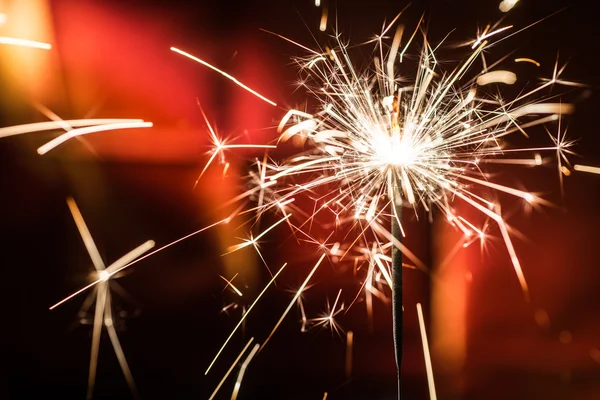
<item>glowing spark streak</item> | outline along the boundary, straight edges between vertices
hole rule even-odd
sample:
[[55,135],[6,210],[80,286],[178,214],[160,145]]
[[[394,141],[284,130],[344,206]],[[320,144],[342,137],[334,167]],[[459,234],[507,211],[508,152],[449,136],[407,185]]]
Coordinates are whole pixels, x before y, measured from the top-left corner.
[[599,167],[595,167],[582,165],[577,164],[573,166],[576,171],[592,173],[596,174],[600,174],[600,169]]
[[408,41],[403,49],[400,54],[400,61],[402,64],[403,57],[405,53],[409,47],[413,39],[418,31],[421,24],[423,20],[424,16],[425,15],[422,15],[416,27]]
[[215,357],[210,364],[205,372],[206,376],[222,352],[237,330],[241,325],[255,305],[265,292],[268,288],[275,280],[287,265],[285,262],[280,269],[271,279],[268,283],[263,289],[248,309],[242,316],[240,320],[222,346],[219,350]]
[[67,125],[69,128],[83,126],[108,124],[121,123],[131,123],[144,122],[140,119],[78,119],[76,120],[68,120],[52,121],[19,125],[2,128],[0,128],[0,138],[21,134],[35,132],[58,129],[64,129]]
[[470,227],[476,232],[478,233],[479,237],[483,239],[485,236],[483,232],[479,229],[477,228],[470,222],[461,216],[457,216],[459,217],[457,218],[466,224]]
[[26,47],[42,49],[46,50],[50,50],[52,47],[50,44],[36,41],[7,37],[0,36],[0,44],[4,44],[11,45]]
[[[82,288],[50,307],[49,306],[49,310],[52,310],[57,307],[94,286],[101,282],[102,282],[109,278],[113,275],[135,264],[140,261],[169,247],[184,240],[222,223],[226,223],[229,222],[230,218],[227,218],[210,225],[172,242],[154,251],[111,272],[106,276],[100,278],[94,281]],[[138,247],[147,246],[151,242],[154,244],[154,242],[150,241]],[[137,249],[133,250],[136,251]]]
[[457,191],[452,191],[456,196],[461,198],[486,215],[493,219],[498,225],[500,229],[508,252],[519,281],[526,300],[529,298],[529,293],[528,286],[526,281],[517,255],[509,235],[508,230],[504,221],[499,214],[495,213],[468,197]]
[[282,209],[287,205],[295,201],[295,200],[296,199],[292,198],[282,202],[277,202],[278,206]]
[[[388,80],[390,83],[394,82],[393,75],[394,77],[394,64],[396,60],[397,53],[400,45],[404,29],[404,26],[400,25],[397,28],[389,53],[387,64]],[[390,87],[390,91],[394,91],[394,87]]]
[[263,343],[260,349],[262,349],[266,345],[287,315],[293,306],[301,295],[304,289],[319,266],[324,258],[325,258],[326,254],[324,252],[321,256],[314,267],[309,274],[296,293],[294,297],[271,332],[267,338]]
[[540,63],[532,59],[528,58],[517,58],[513,61],[518,62],[528,62],[533,64],[537,66],[538,68],[541,64]]
[[519,0],[503,0],[499,5],[499,9],[500,11],[505,13],[509,11],[515,6],[518,1]]
[[[332,317],[336,314],[335,311],[337,304],[341,295],[342,290],[341,288],[338,292],[336,299],[334,302],[333,306],[330,313],[329,318],[334,318]],[[342,303],[342,307],[343,309],[343,305]]]
[[300,171],[306,169],[306,167],[317,164],[323,164],[327,163],[331,161],[337,161],[342,157],[336,156],[334,157],[324,158],[320,159],[316,159],[297,165],[290,167],[275,175],[268,178],[271,180],[275,180],[283,176],[290,175],[291,172]]
[[415,254],[411,252],[408,248],[397,239],[393,237],[390,232],[377,223],[372,221],[372,226],[374,230],[383,236],[388,240],[395,246],[409,259],[413,262],[416,266],[424,271],[427,271],[427,268],[423,262],[417,258]]
[[113,322],[111,307],[111,300],[110,292],[106,291],[105,319],[104,323],[106,328],[118,361],[130,389],[135,399],[139,398],[132,374],[127,362],[115,328]]
[[311,131],[315,129],[317,124],[314,120],[310,119],[297,124],[292,126],[285,131],[284,131],[279,140],[285,142],[291,137],[300,132],[305,130],[309,130]]
[[234,390],[232,394],[231,400],[236,400],[240,389],[242,380],[246,370],[250,362],[256,353],[259,349],[259,344],[255,344],[254,348],[251,351],[243,363],[239,372],[234,386]]
[[539,104],[529,104],[507,113],[501,115],[487,122],[477,126],[477,129],[484,129],[492,126],[496,126],[504,122],[526,115],[539,113],[542,114],[572,114],[574,111],[574,106],[570,104],[554,103],[541,103]]
[[93,393],[97,368],[97,363],[99,350],[103,316],[104,312],[105,302],[107,290],[107,282],[103,281],[97,288],[96,304],[94,317],[92,337],[92,341],[88,379],[87,399],[91,399],[93,397]]
[[[228,284],[225,286],[229,286],[241,297],[243,296],[241,291],[238,290],[237,287],[234,286],[232,282],[235,277],[231,279],[231,281],[220,275],[219,276]],[[236,275],[237,277],[237,274]]]
[[252,94],[266,102],[274,106],[277,106],[277,104],[245,85],[239,81],[234,77],[222,71],[208,63],[186,52],[174,47],[169,48],[175,52],[180,54],[201,64],[217,72]]
[[312,69],[312,68],[318,61],[322,61],[327,60],[326,58],[322,56],[319,56],[315,58],[308,63],[306,65],[307,68]]
[[324,7],[322,11],[322,14],[319,29],[322,33],[323,32],[325,31],[327,27],[327,23],[328,11],[326,7]]
[[298,116],[310,119],[313,118],[313,115],[293,109],[290,109],[284,116],[281,120],[277,128],[277,132],[280,134],[283,129],[283,128],[290,118],[294,115],[298,115]]
[[[93,329],[89,371],[88,378],[88,387],[87,398],[92,399],[94,389],[102,325],[103,314],[104,316],[104,322],[116,355],[127,382],[133,394],[137,398],[137,393],[131,372],[129,368],[112,321],[111,305],[108,279],[110,278],[111,267],[120,265],[127,262],[131,259],[135,259],[140,254],[147,251],[143,245],[129,253],[130,258],[123,257],[106,269],[97,248],[84,220],[73,198],[67,198],[67,203],[89,254],[101,280],[96,295],[96,304]],[[151,247],[155,244],[151,241],[145,244]]]
[[318,52],[314,51],[314,50],[302,45],[301,44],[283,36],[279,34],[269,31],[265,29],[259,28],[262,31],[278,37],[295,45],[315,55],[320,55]]
[[416,307],[417,307],[418,316],[423,349],[427,374],[429,391],[431,400],[436,400],[437,398],[434,381],[431,359],[427,337],[421,303],[417,303]]
[[320,6],[320,0],[315,0],[315,6],[318,7]]
[[348,331],[347,333],[346,348],[345,372],[346,378],[350,377],[352,372],[353,354],[353,333],[352,331]]
[[217,386],[208,400],[212,400],[227,378],[239,361],[250,345],[253,341],[253,338],[250,338],[250,339],[246,345],[225,374],[222,379]]
[[102,271],[106,268],[98,250],[86,224],[73,198],[67,198],[67,203],[81,236],[95,268],[98,272]]
[[482,86],[487,85],[493,83],[503,83],[509,85],[515,84],[517,77],[513,72],[502,70],[497,70],[478,76],[476,81],[478,85]]
[[387,269],[383,264],[382,262],[379,254],[375,254],[373,258],[381,271],[384,277],[390,288],[394,287],[392,286],[392,280]]
[[130,123],[121,123],[107,124],[82,128],[73,129],[59,136],[51,141],[40,147],[37,149],[38,154],[43,155],[54,148],[72,138],[78,136],[96,132],[121,129],[142,128],[148,128],[154,125],[150,122],[134,122]]
[[288,219],[293,214],[288,214],[283,218],[263,231],[255,238],[253,238],[242,243],[238,245],[232,246],[228,252],[225,254],[229,254],[251,245],[255,245],[258,241],[259,239],[265,235],[271,230],[281,223]]
[[511,26],[507,26],[485,34],[480,37],[476,40],[472,46],[472,49],[476,49],[474,48],[480,43],[492,36],[503,31],[507,30],[512,28],[512,24]]
[[467,180],[486,186],[490,187],[496,190],[504,192],[527,200],[532,198],[532,194],[520,190],[508,187],[491,182],[463,175],[459,178]]

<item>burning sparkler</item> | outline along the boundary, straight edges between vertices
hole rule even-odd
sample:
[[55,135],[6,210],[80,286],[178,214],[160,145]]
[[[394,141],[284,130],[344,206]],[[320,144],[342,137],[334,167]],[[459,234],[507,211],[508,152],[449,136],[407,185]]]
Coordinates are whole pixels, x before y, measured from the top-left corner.
[[[372,295],[384,297],[382,285],[386,284],[392,291],[396,354],[399,372],[402,356],[402,266],[426,269],[424,263],[403,245],[402,213],[422,208],[432,215],[437,212],[465,236],[464,245],[485,240],[488,230],[456,212],[453,203],[460,200],[497,225],[524,295],[528,296],[527,282],[512,242],[510,230],[492,193],[498,191],[514,196],[526,203],[547,204],[545,200],[531,193],[493,182],[488,166],[497,164],[540,165],[550,159],[537,153],[549,153],[557,158],[560,175],[572,142],[566,140],[560,126],[562,117],[573,112],[574,106],[560,101],[550,90],[557,85],[578,87],[582,84],[561,79],[564,68],[556,64],[550,78],[542,80],[538,86],[507,100],[493,90],[499,85],[514,85],[519,80],[504,57],[490,65],[482,55],[511,30],[513,26],[489,25],[464,47],[470,49],[464,60],[451,68],[443,67],[437,52],[443,42],[433,44],[423,31],[421,19],[413,31],[406,34],[403,26],[397,26],[399,15],[373,41],[377,53],[368,69],[357,68],[353,62],[352,48],[336,33],[332,46],[316,51],[285,38],[301,47],[309,55],[296,59],[302,77],[301,84],[316,103],[310,110],[287,110],[278,127],[279,138],[275,144],[235,144],[218,137],[205,117],[214,147],[200,176],[217,160],[221,160],[226,167],[224,151],[239,148],[286,148],[286,142],[299,138],[304,150],[279,163],[267,155],[256,159],[255,168],[249,173],[250,189],[230,202],[246,201],[255,203],[250,208],[242,209],[225,219],[166,245],[139,259],[132,261],[154,245],[148,242],[105,269],[74,200],[69,205],[98,274],[97,279],[53,307],[92,287],[97,291],[89,381],[89,396],[93,389],[101,328],[106,327],[128,382],[135,389],[112,323],[108,285],[113,275],[142,259],[213,226],[227,223],[240,214],[256,213],[257,219],[269,211],[281,216],[277,221],[228,250],[233,252],[252,246],[261,257],[258,240],[281,224],[287,224],[298,239],[319,245],[319,257],[267,338],[260,345],[256,343],[245,358],[234,388],[233,399],[237,396],[244,373],[251,360],[267,343],[299,299],[324,259],[360,265],[363,275],[361,292],[369,300]],[[0,129],[0,137],[41,130],[63,128],[65,133],[37,150],[41,155],[72,137],[102,130],[149,127],[151,123],[138,120],[77,120],[52,122]],[[551,141],[547,147],[511,148],[505,138],[512,134],[527,134],[532,127],[559,122],[558,134],[547,129]],[[313,326],[327,326],[334,332],[342,332],[334,318],[355,303],[345,306],[340,290],[328,312],[304,322]],[[173,51],[210,68],[272,106],[277,104],[235,78],[185,51],[172,47]],[[260,298],[286,267],[287,262],[275,274],[243,315],[207,369],[207,373]],[[212,398],[252,344],[251,338],[216,388]],[[347,333],[347,375],[351,370],[353,333]],[[407,55],[417,41],[422,46],[416,63],[409,61]],[[599,168],[575,165],[574,170],[600,174]],[[418,310],[424,347],[427,348],[421,306]],[[325,241],[315,239],[318,228],[330,231]],[[541,67],[536,60],[522,57],[513,60]],[[435,393],[431,370],[431,361],[427,361],[430,390]],[[223,279],[240,297],[232,278]],[[327,12],[324,8],[321,29],[327,26]],[[396,30],[390,44],[386,36],[394,26]],[[507,12],[517,1],[504,1]]]
[[[551,78],[543,80],[537,87],[506,100],[489,88],[516,84],[516,73],[500,68],[505,58],[488,65],[483,54],[501,34],[509,33],[513,26],[488,26],[467,44],[472,52],[452,69],[443,68],[438,59],[437,50],[443,43],[433,44],[423,32],[421,21],[403,44],[404,27],[398,26],[391,45],[383,38],[397,22],[399,15],[375,39],[377,54],[370,69],[357,69],[352,62],[351,49],[336,32],[334,45],[323,51],[315,51],[293,42],[309,52],[308,56],[296,60],[302,76],[301,84],[317,103],[313,113],[290,109],[279,124],[279,144],[298,136],[306,149],[279,164],[269,159],[257,163],[259,174],[252,174],[256,186],[247,193],[255,195],[258,191],[260,200],[254,209],[259,215],[269,210],[290,217],[280,207],[303,197],[314,203],[313,212],[296,224],[288,220],[296,236],[318,243],[313,237],[313,225],[325,226],[328,212],[334,216],[333,232],[342,232],[348,243],[335,249],[340,261],[366,249],[371,261],[363,287],[369,292],[377,265],[392,289],[396,355],[399,371],[402,357],[402,256],[418,267],[424,268],[423,263],[400,242],[404,234],[401,217],[401,207],[422,208],[431,214],[436,210],[467,238],[474,237],[485,240],[484,230],[455,211],[453,202],[461,200],[497,225],[524,295],[528,298],[528,285],[510,235],[510,228],[502,216],[499,205],[488,192],[498,191],[512,195],[527,203],[547,204],[545,200],[531,193],[493,182],[486,165],[492,163],[541,165],[539,153],[529,157],[528,152],[556,152],[559,171],[572,143],[565,140],[560,131],[547,148],[510,148],[506,138],[509,134],[524,134],[532,127],[552,123],[573,112],[573,106],[548,93],[555,85],[582,86],[559,78],[563,70],[556,64]],[[215,70],[271,105],[275,104],[217,68],[179,49],[171,49]],[[405,60],[405,54],[420,35],[422,48],[416,66]],[[334,255],[334,248],[323,245],[325,251],[274,329],[279,325],[326,254]],[[514,62],[526,61],[539,66],[537,61],[521,57]],[[240,244],[238,248],[256,243],[251,240]],[[520,154],[519,158],[507,158],[511,154]]]

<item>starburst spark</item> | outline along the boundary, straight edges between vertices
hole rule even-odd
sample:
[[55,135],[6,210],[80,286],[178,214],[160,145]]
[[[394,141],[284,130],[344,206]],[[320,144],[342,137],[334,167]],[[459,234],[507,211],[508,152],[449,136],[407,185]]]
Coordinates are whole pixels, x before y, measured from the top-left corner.
[[105,327],[126,380],[135,398],[139,398],[130,368],[127,362],[115,328],[111,301],[110,280],[116,269],[131,262],[154,247],[154,242],[150,240],[139,246],[122,257],[114,263],[106,267],[80,211],[73,198],[68,198],[67,203],[89,255],[96,270],[99,282],[96,288],[95,305],[90,361],[88,377],[87,399],[91,399],[93,395],[96,377],[102,327]]

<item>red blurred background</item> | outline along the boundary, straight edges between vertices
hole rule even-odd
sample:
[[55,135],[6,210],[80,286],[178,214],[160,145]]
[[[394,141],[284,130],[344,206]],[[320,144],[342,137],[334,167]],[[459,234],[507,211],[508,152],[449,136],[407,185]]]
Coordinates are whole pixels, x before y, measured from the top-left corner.
[[[224,179],[221,167],[210,168],[195,190],[193,185],[207,159],[210,140],[198,103],[222,137],[237,137],[239,143],[264,143],[276,137],[274,127],[289,107],[302,106],[305,94],[295,90],[296,71],[289,57],[302,54],[299,48],[258,29],[268,29],[308,45],[329,39],[317,29],[321,11],[310,1],[186,2],[37,1],[26,6],[16,0],[2,3],[7,20],[0,33],[53,43],[52,51],[0,48],[2,126],[48,120],[41,111],[47,107],[62,118],[142,118],[155,123],[153,128],[92,134],[79,141],[73,139],[42,158],[34,150],[56,133],[37,133],[0,140],[3,237],[2,266],[8,271],[5,325],[9,334],[8,398],[82,398],[85,392],[91,328],[78,322],[81,297],[50,313],[46,307],[86,283],[92,268],[63,198],[74,196],[106,261],[111,262],[149,238],[163,245],[232,213],[223,203],[244,190],[239,180],[258,153],[244,150],[229,154],[230,169]],[[407,245],[433,268],[435,279],[415,270],[405,270],[405,336],[404,389],[410,399],[429,398],[415,306],[418,301],[425,305],[436,385],[440,399],[600,399],[600,253],[597,237],[600,197],[600,176],[575,173],[565,179],[566,196],[561,198],[555,169],[504,169],[501,179],[542,193],[559,207],[528,212],[509,200],[503,204],[511,225],[527,239],[516,243],[531,290],[531,300],[526,303],[501,242],[491,242],[483,253],[474,244],[447,261],[459,235],[441,221],[430,224],[407,220]],[[283,228],[263,245],[265,258],[272,267],[293,259],[279,289],[270,291],[208,377],[203,372],[239,318],[239,308],[228,315],[219,310],[234,299],[218,275],[236,277],[252,299],[270,277],[252,250],[221,258],[226,249],[249,231],[227,225],[193,238],[142,262],[119,281],[132,298],[119,305],[125,313],[120,338],[142,398],[207,398],[248,338],[264,339],[291,298],[288,289],[297,288],[315,259],[312,248],[277,239],[289,235]],[[371,330],[361,302],[339,320],[343,328],[355,332],[354,362],[351,377],[344,374],[345,340],[323,331],[300,332],[299,314],[294,310],[266,348],[250,363],[239,398],[320,399],[326,391],[329,399],[392,399],[396,395],[390,305],[376,300]],[[521,28],[569,5],[557,15],[501,44],[496,56],[509,52],[541,62],[540,71],[522,70],[524,76],[550,75],[559,49],[561,60],[570,60],[565,76],[591,85],[569,124],[569,135],[581,138],[576,148],[583,164],[600,165],[595,109],[600,105],[593,91],[599,83],[596,68],[598,27],[586,3],[522,0],[505,21]],[[496,1],[446,1],[414,3],[404,15],[409,27],[427,10],[429,36],[439,40],[456,27],[452,37],[457,42],[502,17]],[[330,25],[337,13],[340,29],[358,42],[369,39],[406,4],[379,0],[330,3]],[[342,288],[348,304],[360,285],[351,275],[328,267],[319,271],[305,301],[313,316]],[[130,397],[108,340],[102,342],[95,398]],[[224,70],[279,104],[271,107],[210,70],[168,50],[176,45]],[[230,398],[232,379],[222,388],[221,398]]]

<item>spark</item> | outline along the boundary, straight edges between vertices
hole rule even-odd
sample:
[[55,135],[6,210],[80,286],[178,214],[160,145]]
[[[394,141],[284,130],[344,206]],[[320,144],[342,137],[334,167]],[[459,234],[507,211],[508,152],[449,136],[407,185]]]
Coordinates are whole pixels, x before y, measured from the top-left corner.
[[16,46],[34,48],[46,50],[50,50],[52,47],[52,45],[47,43],[36,41],[16,38],[0,36],[0,44],[12,45]]
[[205,372],[206,376],[222,352],[237,330],[249,314],[258,301],[283,270],[287,266],[286,262],[277,272],[271,279],[267,285],[263,289],[248,309],[247,312],[242,315],[242,317],[222,346],[217,353]]
[[589,166],[577,164],[573,167],[575,171],[591,173],[596,174],[600,174],[600,167]]
[[[329,326],[331,330],[332,334],[335,333],[340,334],[341,329],[336,320],[335,321],[335,317],[345,309],[343,304],[338,308],[336,309],[338,303],[343,289],[340,289],[331,308],[329,304],[329,300],[327,300],[326,311],[316,318],[311,319],[307,321],[311,326],[312,328],[319,327],[325,327]],[[304,319],[302,323],[306,323]]]
[[208,400],[212,400],[215,396],[220,388],[239,361],[250,345],[253,341],[253,338],[250,338],[250,339],[246,345],[242,350],[238,356],[234,361],[231,366],[227,371],[211,395]]
[[328,13],[327,7],[324,7],[322,10],[322,14],[319,29],[322,33],[323,32],[325,31],[327,27],[327,23]]
[[[165,245],[160,248],[141,257],[132,257],[125,258],[125,257],[112,264],[112,270],[106,269],[109,278],[114,275],[144,259],[189,238],[220,224],[229,222],[230,218],[227,218],[200,229],[174,241]],[[105,274],[103,277],[99,278],[73,293],[50,307],[49,310],[52,310],[91,288],[107,279]],[[148,246],[153,247],[155,243],[150,240],[133,251],[142,252]]]
[[171,47],[170,49],[175,52],[195,61],[217,72],[228,79],[232,81],[236,84],[257,97],[273,106],[277,106],[277,104],[239,81],[234,77],[204,61],[203,60],[175,47]]
[[236,287],[234,286],[232,282],[238,274],[237,274],[230,280],[227,279],[221,275],[218,276],[223,279],[227,284],[226,287],[229,286],[231,287],[233,291],[241,297],[243,296],[241,291]]
[[436,400],[437,398],[434,381],[431,359],[425,326],[422,308],[421,303],[416,304],[418,316],[423,349],[426,368],[428,384],[429,392],[431,400]]
[[262,350],[271,338],[291,309],[301,295],[305,288],[308,283],[320,265],[327,254],[323,253],[305,280],[297,291],[294,297],[278,321],[269,335],[260,348]]
[[[220,155],[224,164],[224,150],[231,149],[251,148],[254,149],[267,149],[276,148],[276,145],[250,144],[227,144],[227,141],[218,137],[203,110],[200,108],[201,112],[209,130],[214,148],[209,152],[212,153],[196,181],[194,187],[195,187],[208,168],[217,156]],[[227,169],[229,164],[227,163]]]
[[59,136],[37,149],[38,154],[43,155],[50,151],[59,145],[74,137],[96,132],[113,130],[139,128],[148,128],[154,125],[150,122],[123,122],[119,123],[113,123],[73,129]]
[[493,83],[503,83],[509,85],[511,85],[515,83],[517,79],[516,75],[512,72],[508,71],[494,71],[479,76],[476,81],[478,85],[482,86],[487,85]]
[[232,395],[231,400],[236,400],[240,389],[242,380],[244,376],[246,370],[250,362],[259,349],[260,345],[256,343],[255,345],[244,361],[241,367],[237,377]]
[[500,11],[505,13],[509,11],[517,4],[518,0],[503,0],[499,5],[499,9]]
[[353,345],[354,341],[353,338],[353,333],[352,331],[348,331],[346,337],[346,353],[345,368],[345,372],[346,378],[350,378],[350,377],[352,373],[353,355]]
[[92,125],[140,123],[144,121],[140,119],[77,119],[75,120],[61,120],[36,123],[31,123],[0,128],[0,138],[27,133],[38,132],[57,129],[61,129],[68,130],[75,127],[88,126]]
[[537,66],[538,68],[541,64],[540,63],[530,58],[517,58],[513,61],[518,62],[526,62],[531,63]]
[[99,284],[96,290],[96,304],[93,325],[91,351],[89,368],[87,398],[92,399],[95,383],[102,327],[106,328],[118,361],[128,384],[134,396],[138,397],[134,381],[113,323],[110,288],[109,283],[113,270],[121,264],[133,260],[154,246],[154,241],[149,241],[119,259],[108,267],[105,266],[89,230],[78,207],[73,198],[67,198],[67,203],[86,248],[98,275]]
[[251,245],[258,251],[258,241],[265,235],[270,231],[280,224],[285,221],[293,215],[288,213],[286,216],[275,223],[268,228],[262,231],[256,238],[252,237],[248,240],[245,240],[240,244],[230,247],[225,255],[233,253]]

